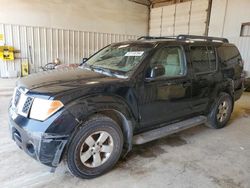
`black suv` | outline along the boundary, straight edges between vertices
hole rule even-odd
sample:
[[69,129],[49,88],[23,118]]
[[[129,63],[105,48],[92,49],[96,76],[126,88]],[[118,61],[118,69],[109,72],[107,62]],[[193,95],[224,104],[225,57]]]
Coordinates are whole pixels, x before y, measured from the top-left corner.
[[120,157],[132,149],[132,144],[142,144],[167,135],[204,123],[213,128],[223,128],[228,121],[233,110],[234,102],[239,99],[243,91],[243,63],[238,49],[226,39],[222,38],[181,35],[177,37],[142,37],[135,41],[124,42],[112,44],[102,49],[84,62],[79,68],[60,69],[31,75],[18,81],[9,110],[9,120],[12,137],[19,147],[36,160],[55,169],[61,161],[66,161],[69,169],[73,175],[83,178],[91,178],[96,177],[110,170],[116,163]]

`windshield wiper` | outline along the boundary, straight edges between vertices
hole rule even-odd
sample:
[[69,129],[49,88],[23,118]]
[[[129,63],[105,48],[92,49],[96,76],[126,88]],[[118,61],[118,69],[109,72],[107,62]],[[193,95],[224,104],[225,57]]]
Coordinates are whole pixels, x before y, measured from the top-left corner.
[[128,77],[122,74],[120,73],[124,71],[122,71],[114,70],[102,67],[100,67],[92,65],[88,65],[87,67],[86,65],[86,68],[92,71],[96,72],[105,73],[109,75],[110,76],[116,77],[119,78],[126,78]]
[[111,72],[112,71],[106,68],[101,67],[97,67],[92,65],[90,66],[89,66],[92,71],[96,71],[94,70],[99,71],[103,73],[106,73],[111,76],[117,76],[115,74]]

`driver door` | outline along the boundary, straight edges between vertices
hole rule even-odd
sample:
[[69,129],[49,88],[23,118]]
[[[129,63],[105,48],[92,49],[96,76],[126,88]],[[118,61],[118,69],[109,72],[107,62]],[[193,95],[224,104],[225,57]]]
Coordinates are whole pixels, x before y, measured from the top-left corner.
[[[140,121],[140,127],[143,129],[150,129],[162,124],[169,123],[182,119],[186,117],[192,113],[191,102],[191,80],[188,73],[185,55],[183,47],[179,46],[166,47],[164,46],[156,51],[149,63],[149,67],[148,67],[145,80],[139,91],[139,109],[141,118]],[[163,74],[152,78],[152,68],[160,66],[166,70],[159,74]]]

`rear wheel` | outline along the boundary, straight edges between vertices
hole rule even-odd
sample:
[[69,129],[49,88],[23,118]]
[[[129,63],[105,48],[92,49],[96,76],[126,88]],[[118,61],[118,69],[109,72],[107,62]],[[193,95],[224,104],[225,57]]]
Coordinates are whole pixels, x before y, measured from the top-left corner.
[[233,107],[233,102],[231,96],[226,93],[221,93],[219,97],[211,110],[208,116],[208,126],[217,129],[222,128],[226,125],[229,120],[230,119]]
[[105,116],[96,116],[85,123],[73,139],[68,149],[67,156],[67,161],[68,167],[72,174],[78,177],[87,179],[96,177],[101,175],[105,173],[111,169],[116,163],[118,161],[122,151],[123,143],[123,134],[118,124],[110,118]]

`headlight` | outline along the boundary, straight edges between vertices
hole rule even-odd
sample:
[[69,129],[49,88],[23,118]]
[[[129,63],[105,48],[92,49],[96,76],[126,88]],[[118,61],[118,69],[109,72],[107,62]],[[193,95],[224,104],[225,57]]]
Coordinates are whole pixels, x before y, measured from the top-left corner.
[[32,105],[30,113],[30,118],[42,121],[46,120],[48,117],[52,115],[59,110],[64,106],[61,101],[57,100],[48,100],[37,98],[35,98]]

